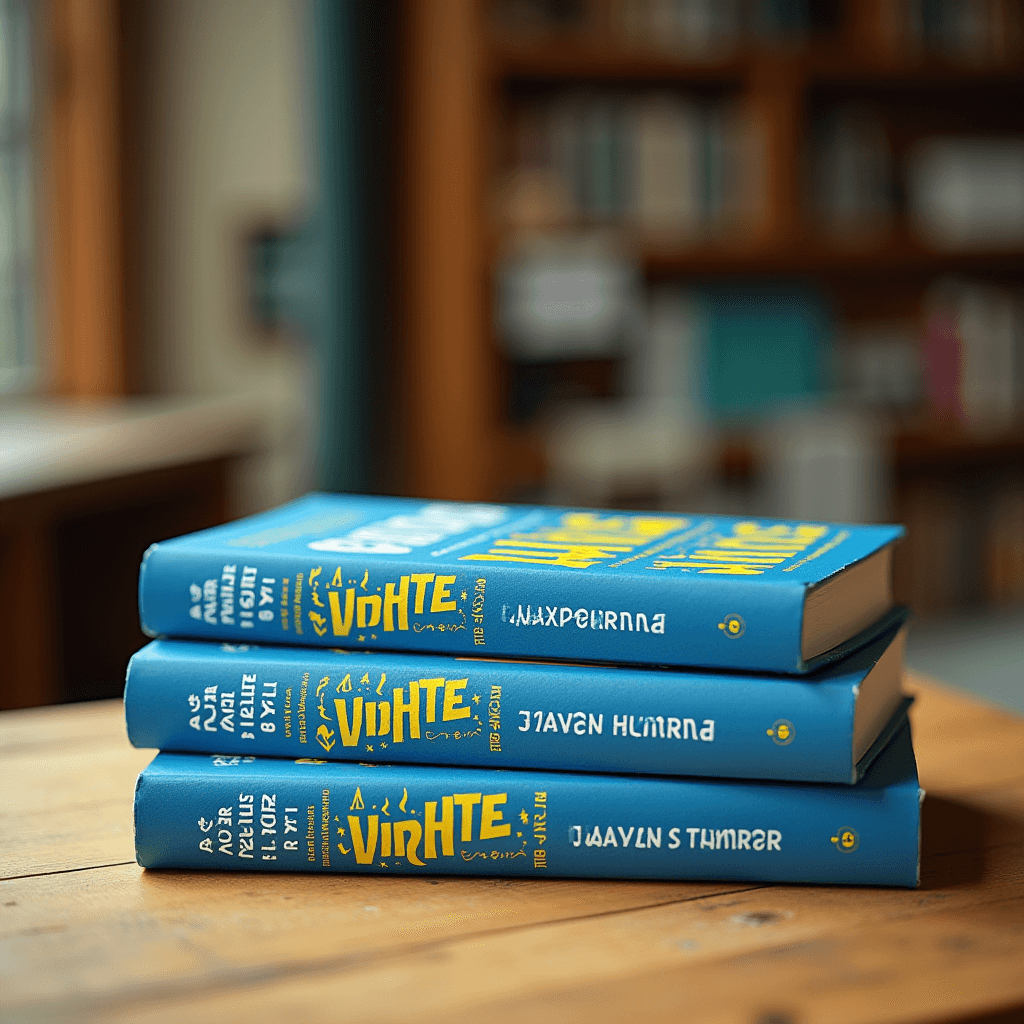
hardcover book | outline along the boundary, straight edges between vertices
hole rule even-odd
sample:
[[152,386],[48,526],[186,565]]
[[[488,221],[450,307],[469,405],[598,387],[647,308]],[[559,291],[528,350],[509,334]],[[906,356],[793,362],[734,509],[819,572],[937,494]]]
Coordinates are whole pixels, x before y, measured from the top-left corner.
[[312,494],[271,512],[151,546],[140,572],[140,618],[148,635],[513,657],[716,667],[801,674],[862,645],[892,622],[891,549],[902,528],[752,520],[700,515],[634,514],[536,507],[427,502],[408,499]]
[[877,749],[900,723],[904,700],[900,689],[904,630],[896,627],[847,658],[802,678],[558,663],[518,662],[451,656],[237,645],[158,639],[132,657],[127,674],[125,709],[129,738],[134,745],[177,751],[582,771],[757,778],[851,784],[863,773]]
[[469,768],[353,764],[307,759],[288,761],[242,756],[160,753],[138,778],[135,801],[135,838],[138,863],[147,868],[333,872],[736,880],[913,886],[918,883],[920,791],[908,725],[904,726],[856,786],[515,771]]

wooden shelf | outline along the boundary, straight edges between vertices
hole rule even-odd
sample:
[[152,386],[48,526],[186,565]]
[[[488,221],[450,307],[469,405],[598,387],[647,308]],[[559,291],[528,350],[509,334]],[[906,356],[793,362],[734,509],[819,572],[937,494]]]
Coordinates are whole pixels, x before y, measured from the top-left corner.
[[[957,424],[930,423],[913,426],[901,426],[893,429],[888,448],[892,468],[898,477],[941,471],[973,472],[1002,468],[1024,469],[1024,429],[1002,430],[987,432]],[[546,473],[543,436],[533,427],[507,428],[501,435],[499,444],[505,480],[513,491],[543,488]],[[752,438],[743,431],[721,431],[718,437],[714,459],[718,474],[723,480],[740,481],[750,480],[757,473],[757,460]]]
[[612,40],[569,35],[536,40],[491,39],[487,52],[488,70],[498,80],[561,84],[588,83],[687,84],[738,88],[763,65],[783,65],[804,84],[852,85],[876,88],[1008,88],[1024,90],[1024,68],[1013,65],[976,65],[932,59],[907,63],[866,59],[844,47],[824,45],[796,52],[766,48],[744,48],[707,61],[699,61],[640,46],[631,47]]
[[818,239],[801,241],[748,250],[732,250],[725,248],[695,248],[691,250],[647,250],[643,257],[646,273],[650,278],[738,275],[809,275],[870,277],[889,274],[926,275],[955,271],[1018,276],[1024,273],[1024,251],[934,251],[909,238],[896,238],[884,244],[858,249],[829,244]]
[[893,437],[892,458],[896,470],[906,472],[940,470],[944,472],[985,469],[995,467],[1024,469],[1024,430],[1000,430],[987,433],[957,425],[939,425],[902,429]]
[[489,49],[489,64],[492,77],[503,80],[517,80],[565,84],[582,82],[682,83],[739,87],[749,72],[751,62],[748,57],[734,57],[708,62],[686,61],[640,48],[632,49],[614,47],[604,44],[569,39],[565,41],[546,41],[539,44],[495,41]]
[[803,275],[870,278],[885,275],[925,276],[958,272],[1017,278],[1024,276],[1024,249],[932,250],[906,230],[894,229],[884,241],[856,246],[820,234],[754,246],[738,247],[722,242],[679,247],[638,242],[632,227],[617,221],[586,223],[556,222],[519,227],[512,225],[489,236],[488,249],[492,269],[506,252],[505,240],[519,233],[562,235],[570,236],[590,231],[608,231],[620,234],[639,252],[647,279],[720,277],[725,276],[790,276]]
[[913,88],[949,89],[954,88],[1024,88],[1024,68],[1011,65],[973,65],[934,60],[903,64],[886,61],[872,61],[843,54],[811,53],[802,59],[805,75],[810,82],[823,84],[869,86],[873,89],[896,88],[900,89]]
[[[983,471],[1004,467],[1024,468],[1024,430],[999,430],[988,433],[958,424],[929,423],[915,426],[898,426],[893,429],[888,446],[888,455],[893,470],[898,477],[936,471]],[[755,449],[751,437],[742,433],[722,433],[719,440],[718,457],[719,471],[722,477],[735,480],[750,479],[757,470]]]

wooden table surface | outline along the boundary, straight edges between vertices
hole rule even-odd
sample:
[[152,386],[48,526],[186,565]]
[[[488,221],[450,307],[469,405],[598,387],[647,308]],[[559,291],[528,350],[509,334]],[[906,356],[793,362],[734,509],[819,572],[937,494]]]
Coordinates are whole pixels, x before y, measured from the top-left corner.
[[907,685],[920,696],[912,717],[925,799],[921,889],[911,890],[709,883],[423,878],[145,872],[133,860],[131,811],[134,777],[153,755],[128,746],[119,704],[112,702],[7,713],[0,717],[2,781],[0,1015],[4,1021],[250,1022],[599,1020],[654,1019],[771,1024],[825,1022],[1024,1021],[1024,721],[912,676]]

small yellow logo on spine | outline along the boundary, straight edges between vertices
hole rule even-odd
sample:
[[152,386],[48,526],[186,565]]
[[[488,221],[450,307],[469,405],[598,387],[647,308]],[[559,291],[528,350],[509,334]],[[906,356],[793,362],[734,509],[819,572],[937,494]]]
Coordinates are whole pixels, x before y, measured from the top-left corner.
[[783,746],[789,745],[793,740],[795,733],[795,729],[793,725],[790,721],[783,719],[779,719],[774,722],[772,726],[766,730],[767,735],[778,745]]
[[718,623],[718,627],[727,637],[735,639],[743,635],[745,631],[745,623],[742,617],[734,614],[725,616],[724,620]]
[[835,848],[843,852],[852,852],[858,848],[859,844],[859,836],[855,829],[848,827],[842,827],[831,837],[831,841]]

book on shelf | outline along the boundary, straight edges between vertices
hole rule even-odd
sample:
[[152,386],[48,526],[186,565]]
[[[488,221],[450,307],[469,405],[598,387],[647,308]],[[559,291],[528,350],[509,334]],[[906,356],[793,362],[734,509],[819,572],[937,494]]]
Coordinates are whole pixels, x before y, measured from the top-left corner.
[[862,646],[902,616],[892,601],[891,554],[903,528],[753,520],[702,515],[648,514],[427,501],[314,493],[268,513],[150,546],[142,563],[139,594],[140,618],[146,634],[249,642],[665,665],[685,665],[803,674]]
[[125,703],[128,734],[133,745],[185,752],[599,772],[733,777],[847,784],[856,782],[905,717],[906,700],[900,686],[905,629],[898,626],[852,656],[801,679],[614,666],[508,661],[433,655],[216,644],[175,640],[155,641],[134,656],[128,668]]
[[1012,430],[1019,422],[1019,411],[1024,394],[1024,304],[1020,295],[1004,288],[953,278],[942,278],[932,284],[924,295],[923,310],[925,321],[922,358],[927,397],[932,410],[940,416],[954,418],[971,429],[992,433]]
[[705,155],[702,145],[700,113],[693,104],[677,97],[655,94],[636,102],[632,112],[633,144],[633,216],[640,231],[647,235],[679,244],[694,241],[700,233],[705,221],[704,196],[705,178],[711,175],[703,166]]
[[756,147],[756,128],[735,101],[698,99],[662,89],[638,92],[589,88],[570,88],[550,97],[522,102],[513,113],[511,158],[497,198],[509,227],[563,233],[563,228],[615,224],[658,248],[683,247],[718,238],[754,211],[749,202],[758,170],[752,147]]
[[736,880],[913,886],[918,884],[920,791],[908,725],[904,726],[856,786],[682,778],[622,776],[421,766],[369,765],[302,759],[296,761],[240,756],[160,753],[138,778],[135,799],[135,838],[138,863],[149,868],[333,872]]

